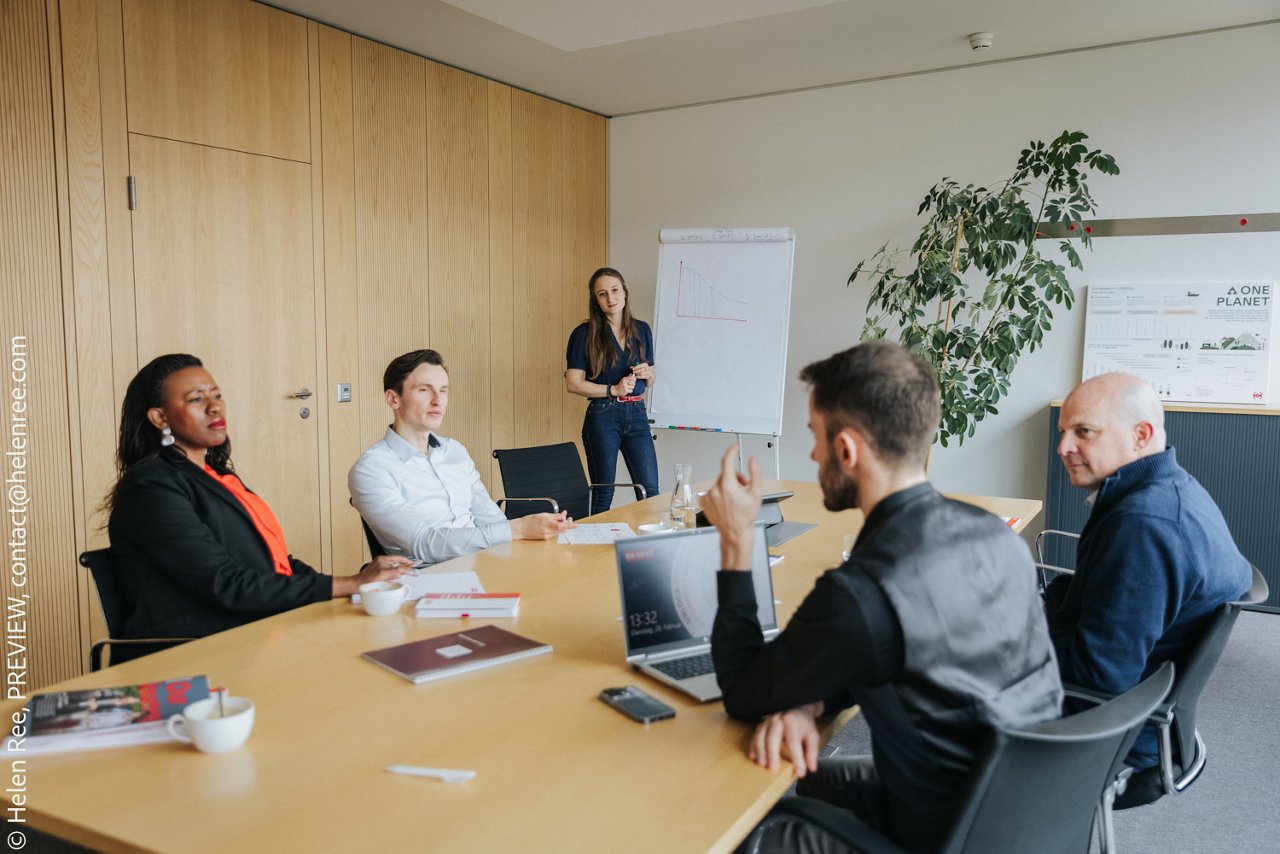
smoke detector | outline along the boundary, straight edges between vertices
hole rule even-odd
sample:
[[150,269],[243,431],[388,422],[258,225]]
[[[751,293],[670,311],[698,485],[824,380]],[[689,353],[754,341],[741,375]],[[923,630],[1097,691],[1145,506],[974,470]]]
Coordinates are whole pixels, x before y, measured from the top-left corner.
[[970,46],[973,51],[983,51],[991,48],[994,36],[992,32],[977,32],[969,35],[968,39]]

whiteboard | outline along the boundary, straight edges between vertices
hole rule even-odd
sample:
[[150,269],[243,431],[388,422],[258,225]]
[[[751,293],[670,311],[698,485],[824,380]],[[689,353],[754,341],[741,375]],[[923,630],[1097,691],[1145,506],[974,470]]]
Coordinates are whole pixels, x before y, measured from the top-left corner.
[[781,433],[795,233],[789,228],[661,229],[659,236],[660,251],[654,328],[657,376],[649,403],[654,427],[775,435]]

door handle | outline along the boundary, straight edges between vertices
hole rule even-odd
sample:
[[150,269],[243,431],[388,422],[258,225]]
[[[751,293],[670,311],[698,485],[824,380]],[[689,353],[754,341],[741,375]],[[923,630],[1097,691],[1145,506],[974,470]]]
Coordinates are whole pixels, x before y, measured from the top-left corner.
[[290,394],[287,397],[291,399],[309,399],[313,393],[308,388],[304,387],[298,391]]

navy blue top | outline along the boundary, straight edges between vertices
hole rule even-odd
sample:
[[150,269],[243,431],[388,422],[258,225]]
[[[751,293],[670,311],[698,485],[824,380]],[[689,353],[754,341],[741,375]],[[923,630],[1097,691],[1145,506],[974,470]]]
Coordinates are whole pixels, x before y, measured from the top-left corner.
[[[1249,588],[1253,570],[1237,549],[1223,516],[1210,495],[1177,462],[1173,446],[1123,466],[1102,482],[1077,546],[1076,574],[1055,579],[1046,590],[1047,613],[1063,681],[1110,693],[1127,691],[1165,662],[1178,656],[1193,640],[1217,605],[1240,598]],[[1148,723],[1133,748],[1128,763],[1142,768],[1156,764],[1158,746],[1155,726]]]
[[[576,327],[569,338],[566,355],[567,368],[583,370],[588,381],[612,386],[616,384],[629,373],[632,362],[628,362],[625,352],[614,338],[614,360],[612,365],[599,375],[591,377],[587,348],[589,322],[583,322]],[[632,340],[637,341],[640,361],[654,365],[654,345],[650,326],[643,321],[635,320],[636,337]],[[645,380],[637,380],[632,395],[639,396],[644,394],[646,385]]]

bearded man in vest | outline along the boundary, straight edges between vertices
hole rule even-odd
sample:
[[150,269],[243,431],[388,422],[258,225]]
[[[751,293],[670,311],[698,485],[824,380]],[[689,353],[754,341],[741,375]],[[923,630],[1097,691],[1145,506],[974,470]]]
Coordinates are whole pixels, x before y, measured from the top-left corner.
[[[748,754],[759,765],[776,769],[784,756],[794,764],[799,794],[835,802],[912,852],[935,849],[992,727],[1020,727],[1059,716],[1063,692],[1027,546],[1000,519],[974,506],[944,498],[929,484],[923,465],[940,420],[939,392],[932,368],[893,343],[867,342],[804,368],[800,378],[810,385],[810,424],[825,506],[832,511],[860,508],[865,521],[847,562],[820,577],[782,633],[769,644],[762,637],[750,575],[753,527],[762,492],[758,463],[752,458],[747,477],[734,470],[735,449],[725,455],[719,480],[702,502],[707,516],[720,530],[723,568],[717,575],[719,607],[712,634],[713,657],[727,712],[735,718],[760,721]],[[816,719],[857,703],[873,736],[873,756],[816,758],[821,744]],[[755,850],[846,851],[842,842],[798,818],[767,816],[747,840]]]

